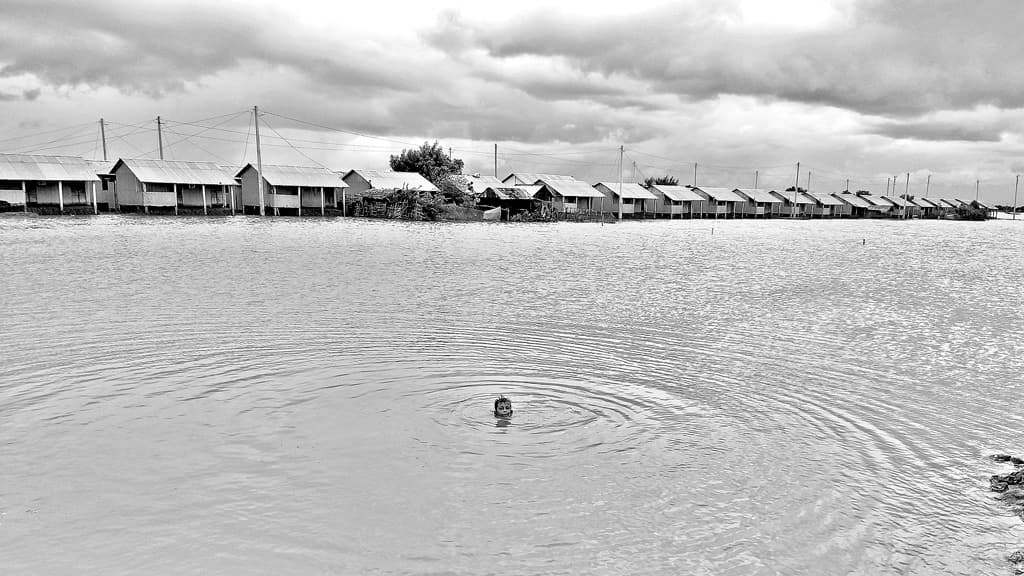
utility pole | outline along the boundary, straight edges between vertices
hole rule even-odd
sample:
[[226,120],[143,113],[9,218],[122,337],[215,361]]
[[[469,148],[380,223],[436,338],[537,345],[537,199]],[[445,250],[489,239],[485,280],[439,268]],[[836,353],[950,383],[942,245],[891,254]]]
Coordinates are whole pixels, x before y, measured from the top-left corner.
[[976,180],[976,203],[979,199],[980,193],[980,179]]
[[258,106],[254,106],[254,117],[255,133],[257,157],[257,174],[259,197],[259,206],[260,216],[265,216],[264,180],[262,174],[261,145],[258,118]]
[[158,115],[156,119],[158,128],[158,136],[159,156],[162,161],[164,158],[164,154],[162,140],[162,134],[161,119]]
[[624,146],[620,144],[620,152],[618,176],[619,176],[618,189],[618,218],[621,222],[623,215],[622,181],[622,167],[624,152]]
[[807,176],[807,184],[805,190],[806,192],[810,192],[811,188],[811,173],[812,172],[808,171]]
[[104,120],[102,117],[99,122],[100,128],[102,145],[103,159],[105,162],[108,160],[107,153],[107,149],[105,135],[105,129]]
[[693,187],[697,187],[697,175],[698,165],[696,161],[694,164],[694,170]]
[[888,197],[889,196],[890,184],[890,178],[888,177],[887,176],[886,189],[884,196]]
[[759,170],[755,170],[755,173],[754,188],[756,190],[758,186]]
[[1015,221],[1015,217],[1017,209],[1017,195],[1020,177],[1018,174],[1016,177],[1014,193],[1014,198],[1012,215],[1011,219]]
[[903,213],[903,218],[906,219],[907,215],[907,204],[909,196],[909,185],[910,173],[906,173],[906,182],[904,198]]
[[796,178],[794,186],[794,190],[793,205],[791,208],[791,217],[796,218],[796,205],[798,193],[799,185],[800,166],[800,162],[797,162],[796,169]]
[[930,185],[930,179],[931,175],[930,174],[927,176],[926,183],[926,187],[925,198],[927,198],[929,193]]
[[637,182],[636,178],[637,168],[636,163],[634,160],[632,163],[632,180],[635,184],[636,180]]
[[845,192],[849,193],[849,180],[847,177],[846,181]]
[[498,147],[496,143],[494,145],[494,176],[496,179],[497,175],[497,159]]

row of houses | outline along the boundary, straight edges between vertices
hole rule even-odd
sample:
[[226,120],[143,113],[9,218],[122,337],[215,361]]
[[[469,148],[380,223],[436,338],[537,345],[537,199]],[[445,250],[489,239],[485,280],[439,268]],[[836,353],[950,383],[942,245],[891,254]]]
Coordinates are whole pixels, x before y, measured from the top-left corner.
[[239,169],[207,162],[122,158],[112,163],[86,160],[79,157],[0,154],[0,202],[29,209],[53,208],[57,211],[149,211],[174,212],[184,209],[194,212],[237,212],[279,214],[325,214],[343,207],[348,197],[356,200],[373,191],[411,189],[434,193],[438,189],[418,173],[370,170],[352,170],[342,173],[319,167],[272,165],[262,165],[263,188],[261,192],[259,170],[250,163]]
[[[112,163],[87,160],[78,157],[0,154],[0,203],[32,209],[51,208],[57,211],[171,211],[285,214],[328,214],[381,191],[411,189],[434,194],[438,189],[418,173],[375,170],[333,171],[323,167],[262,165],[262,175],[252,163],[239,169],[208,162],[121,158]],[[512,173],[503,179],[476,175],[467,177],[471,201],[478,205],[503,209],[509,214],[541,210],[560,212],[598,212],[632,218],[908,217],[938,218],[970,202],[954,198],[909,198],[877,196],[866,193],[828,193],[759,189],[661,185],[643,186],[637,183],[601,182],[590,184],[566,175]]]
[[[549,203],[555,211],[568,212],[590,211],[617,214],[621,211],[622,217],[671,218],[758,218],[783,217],[824,218],[852,217],[940,218],[962,206],[973,204],[957,198],[910,198],[877,196],[862,192],[831,193],[762,189],[659,185],[643,186],[637,183],[600,182],[590,185],[570,176],[526,173],[512,173],[503,180],[488,183],[478,200],[480,204],[503,207],[511,211],[529,210],[531,204],[538,201]],[[990,213],[995,210],[977,202],[972,203]]]

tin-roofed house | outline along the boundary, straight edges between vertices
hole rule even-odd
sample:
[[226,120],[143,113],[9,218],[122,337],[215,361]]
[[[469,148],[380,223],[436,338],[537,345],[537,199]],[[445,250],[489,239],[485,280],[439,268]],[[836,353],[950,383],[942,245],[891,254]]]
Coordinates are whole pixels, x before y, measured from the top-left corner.
[[675,218],[686,218],[701,217],[703,210],[703,205],[706,201],[704,197],[693,191],[690,187],[675,185],[660,185],[654,184],[648,190],[658,199],[655,200],[657,213],[660,217]]
[[478,203],[484,192],[488,187],[500,187],[504,186],[502,180],[494,176],[485,176],[478,174],[472,174],[463,177],[467,180],[468,187],[466,191],[466,196],[470,203],[474,204]]
[[100,182],[96,169],[92,162],[79,157],[9,154],[0,154],[0,200],[11,206],[21,206],[24,211],[32,209],[45,212],[54,211],[61,214],[66,211],[98,213],[98,194]]
[[815,201],[815,212],[822,217],[842,217],[850,215],[850,209],[849,205],[831,195],[818,192],[806,192],[805,195]]
[[147,213],[153,208],[164,210],[171,209],[178,215],[180,209],[201,209],[205,215],[212,208],[228,208],[238,186],[231,170],[212,162],[206,162],[120,158],[111,169],[114,180],[114,196],[119,209],[141,209]]
[[937,218],[938,216],[939,208],[927,198],[911,198],[913,203],[918,206],[918,211],[921,218]]
[[878,217],[894,217],[896,214],[895,207],[895,203],[888,198],[883,196],[876,196],[869,194],[864,194],[861,197],[870,204],[868,211],[871,214]]
[[541,189],[542,185],[526,186],[514,186],[510,184],[502,183],[495,186],[487,186],[481,194],[478,200],[478,205],[503,209],[502,217],[510,219],[514,216],[528,212],[538,211],[541,203],[535,196]]
[[606,198],[602,206],[596,208],[617,216],[619,209],[619,193],[621,185],[622,209],[623,218],[653,217],[656,213],[658,197],[653,194],[638,183],[625,183],[599,182],[593,186]]
[[757,188],[758,189],[738,189],[733,190],[748,201],[740,208],[745,216],[765,218],[779,215],[783,204],[782,200],[772,194],[769,190]]
[[920,217],[920,209],[917,204],[899,196],[895,196],[887,199],[894,204],[893,213],[895,217],[903,219],[909,218]]
[[743,213],[743,206],[747,203],[747,199],[741,196],[729,188],[709,187],[692,187],[692,190],[707,200],[703,206],[703,211],[705,216],[712,215],[716,218],[722,217],[726,218],[741,217]]
[[342,190],[341,207],[347,215],[350,209],[344,203],[360,204],[367,200],[373,201],[381,200],[383,196],[391,192],[402,190],[410,190],[433,194],[439,192],[438,188],[417,172],[401,172],[390,170],[353,169],[344,174],[342,179],[348,187]]
[[[277,165],[262,165],[264,214],[270,208],[274,215],[287,214],[303,215],[311,213],[325,215],[328,208],[335,209],[343,191],[347,186],[337,173],[326,168],[320,167]],[[242,203],[245,208],[255,213],[260,213],[260,197],[258,171],[254,164],[250,163],[237,172],[236,177],[241,183]]]
[[814,198],[806,195],[802,189],[795,192],[791,190],[785,191],[771,191],[772,194],[783,202],[780,215],[790,217],[811,217],[814,215],[817,202]]
[[574,180],[554,180],[544,181],[535,197],[550,204],[553,211],[557,213],[577,213],[587,211],[601,210],[601,204],[606,197],[590,184],[572,179]]
[[844,192],[845,193],[833,194],[834,197],[842,201],[849,206],[848,212],[850,216],[858,218],[864,218],[869,216],[872,204],[864,200],[862,196],[857,194]]

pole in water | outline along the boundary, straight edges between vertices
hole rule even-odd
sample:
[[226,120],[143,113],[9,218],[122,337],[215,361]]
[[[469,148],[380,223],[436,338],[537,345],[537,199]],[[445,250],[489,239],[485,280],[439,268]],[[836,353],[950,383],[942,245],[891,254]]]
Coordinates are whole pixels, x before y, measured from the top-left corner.
[[866,239],[862,239],[862,245],[865,245],[866,243]]

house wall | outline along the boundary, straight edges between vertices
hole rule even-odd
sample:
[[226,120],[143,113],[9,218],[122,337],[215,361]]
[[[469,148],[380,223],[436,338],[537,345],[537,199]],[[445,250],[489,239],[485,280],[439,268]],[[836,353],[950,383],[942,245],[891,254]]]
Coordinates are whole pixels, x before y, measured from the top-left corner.
[[[369,182],[354,172],[346,176],[344,180],[348,186],[345,190],[346,201],[350,202],[361,199],[366,192],[370,187]],[[341,198],[339,193],[337,200],[340,205]]]
[[[256,170],[252,168],[246,168],[241,175],[241,195],[242,205],[246,206],[257,207],[260,205],[259,198],[259,181]],[[264,193],[266,194],[270,189],[264,178]]]
[[117,205],[134,206],[143,206],[142,189],[141,185],[132,171],[125,164],[120,164],[115,173],[114,193],[116,198]]

